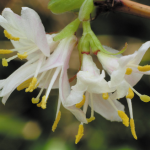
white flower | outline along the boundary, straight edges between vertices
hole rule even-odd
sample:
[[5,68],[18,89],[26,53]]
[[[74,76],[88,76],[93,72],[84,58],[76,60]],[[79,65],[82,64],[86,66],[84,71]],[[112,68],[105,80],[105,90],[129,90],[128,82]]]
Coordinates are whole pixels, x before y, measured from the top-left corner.
[[[6,79],[0,81],[0,88],[2,89],[0,92],[0,97],[4,97],[2,99],[2,103],[5,104],[8,98],[13,91],[14,91],[16,87],[19,91],[25,88],[26,88],[26,92],[32,92],[35,88],[40,87],[41,89],[39,93],[36,98],[32,98],[32,102],[36,104],[37,103],[38,103],[42,94],[44,89],[46,89],[46,91],[41,101],[38,105],[36,106],[44,108],[45,110],[48,97],[52,88],[59,88],[59,100],[57,112],[57,117],[58,113],[60,118],[60,114],[59,112],[61,101],[63,105],[70,91],[70,87],[68,79],[67,72],[70,55],[77,41],[77,39],[73,34],[73,36],[63,39],[59,44],[52,54],[44,61],[42,63],[40,67],[38,67],[39,63],[39,61],[35,61],[35,59],[34,58],[28,61],[22,66],[13,73]],[[83,122],[86,122],[86,118],[84,118],[84,113],[79,109],[74,106],[66,107],[66,109],[70,110],[77,118],[77,119]],[[36,72],[37,76],[35,80],[34,76]]]
[[37,56],[41,57],[42,54],[45,58],[50,56],[50,51],[52,51],[52,48],[59,42],[53,42],[52,38],[56,35],[46,35],[44,27],[39,16],[35,11],[31,9],[26,7],[22,7],[21,16],[18,15],[14,13],[11,9],[7,8],[4,9],[2,13],[2,17],[0,14],[0,25],[5,29],[4,32],[5,36],[9,39],[10,39],[12,43],[15,48],[10,50],[8,50],[0,49],[0,54],[8,54],[14,52],[19,52],[15,55],[7,59],[3,58],[2,61],[3,66],[8,66],[8,62],[15,58],[25,59],[29,59],[36,55]]
[[103,93],[109,93],[115,91],[115,88],[110,88],[107,82],[104,78],[105,76],[105,74],[104,69],[100,75],[100,72],[98,68],[97,68],[90,55],[83,54],[83,59],[81,71],[80,70],[77,74],[77,82],[75,86],[72,86],[72,89],[70,94],[67,99],[65,104],[66,106],[70,106],[78,103],[82,101],[83,95],[86,91],[90,93],[100,94]]
[[[94,110],[105,118],[111,121],[119,121],[123,120],[123,122],[127,127],[128,125],[128,117],[125,115],[124,110],[124,106],[116,100],[111,100],[111,93],[109,98],[108,92],[109,93],[115,91],[115,88],[110,88],[107,81],[104,79],[105,75],[105,74],[104,70],[100,75],[100,72],[93,61],[91,56],[86,54],[83,54],[83,58],[81,71],[78,72],[77,77],[77,82],[75,86],[72,86],[71,91],[64,105],[68,106],[72,106],[72,105],[77,107],[80,108],[83,106],[83,111],[85,115],[89,104],[91,108],[91,117],[86,121],[90,122],[95,119],[94,114]],[[83,135],[83,122],[80,123],[78,133],[76,137],[76,141],[75,144],[79,142]],[[83,95],[85,94],[86,96]],[[124,120],[123,118],[124,115]]]
[[[142,59],[145,53],[148,49],[150,46],[150,41],[148,41],[141,46],[139,50],[130,55],[124,56],[119,55],[118,57],[105,54],[101,52],[98,52],[97,56],[103,67],[108,73],[110,75],[111,79],[109,83],[110,87],[116,87],[117,89],[116,99],[117,98],[121,98],[127,95],[128,93],[128,89],[130,88],[140,97],[142,98],[143,101],[144,97],[136,91],[132,88],[135,84],[136,85],[143,75],[144,74],[150,74],[150,66],[138,66],[138,65]],[[106,50],[113,52],[117,51],[108,47],[105,47]],[[147,99],[145,99],[146,102],[146,100],[150,101]]]
[[[133,54],[125,56],[120,55],[118,56],[113,56],[105,54],[101,52],[98,52],[97,56],[103,67],[107,72],[110,75],[111,79],[109,83],[109,86],[112,87],[116,87],[116,91],[111,97],[112,99],[121,98],[125,96],[126,96],[127,101],[129,109],[130,115],[130,121],[131,131],[134,138],[137,139],[136,132],[135,134],[135,129],[133,117],[132,103],[131,100],[134,96],[134,92],[139,96],[141,100],[145,102],[149,102],[150,101],[150,97],[146,95],[143,95],[136,91],[133,87],[133,86],[137,84],[144,74],[150,74],[150,67],[149,65],[143,66],[139,66],[139,64],[143,57],[145,53],[148,49],[150,46],[150,41],[148,41],[141,46],[137,52],[136,50]],[[108,47],[104,46],[106,50],[116,53],[118,51]]]

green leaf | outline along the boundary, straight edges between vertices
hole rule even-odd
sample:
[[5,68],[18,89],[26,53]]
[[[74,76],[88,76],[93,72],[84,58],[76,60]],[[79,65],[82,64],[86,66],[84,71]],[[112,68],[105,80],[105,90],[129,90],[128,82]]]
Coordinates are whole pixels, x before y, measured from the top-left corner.
[[48,5],[48,9],[50,9],[53,13],[58,14],[73,10],[78,9],[79,9],[84,1],[85,0],[50,0],[49,4]]

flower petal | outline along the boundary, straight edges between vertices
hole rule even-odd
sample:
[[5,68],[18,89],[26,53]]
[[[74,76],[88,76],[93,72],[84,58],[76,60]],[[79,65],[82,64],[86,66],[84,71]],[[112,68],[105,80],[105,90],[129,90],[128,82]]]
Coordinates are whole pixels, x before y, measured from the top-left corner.
[[5,105],[6,102],[13,91],[13,90],[10,92],[2,98],[2,103]]
[[117,69],[119,65],[118,60],[118,58],[114,56],[106,54],[102,52],[98,52],[97,56],[104,69],[106,70],[108,74],[110,74],[115,70]]
[[100,71],[96,66],[96,65],[93,61],[91,56],[86,54],[83,54],[83,58],[81,70],[87,72],[89,72],[96,76],[100,75]]
[[149,49],[150,45],[150,41],[149,41],[147,42],[146,42],[143,44],[142,45],[137,52],[137,54],[134,59],[134,60],[130,62],[133,64],[137,64],[138,65],[142,59],[146,51]]
[[8,23],[11,27],[11,28],[7,31],[11,33],[11,29],[15,30],[15,34],[13,34],[13,36],[18,37],[24,37],[24,31],[22,27],[22,21],[20,16],[16,14],[9,8],[5,8],[2,13],[2,16],[6,19]]
[[25,7],[23,7],[21,12],[22,24],[24,30],[27,38],[29,39],[37,45],[39,49],[43,52],[46,57],[50,56],[50,51],[47,40],[44,27],[38,14],[33,10],[29,8]]
[[[137,70],[137,72],[134,71],[135,69],[133,71],[131,74],[132,75],[125,75],[125,80],[133,87],[134,86],[139,82],[143,75],[144,74],[146,74],[146,71],[145,73],[143,71],[143,73]],[[147,72],[148,73],[149,72],[150,75],[150,71]]]
[[123,80],[125,75],[126,70],[125,66],[124,68],[119,67],[117,70],[113,71],[111,75],[111,79],[108,84],[109,84],[110,87],[114,87],[119,85],[122,81]]
[[118,100],[120,98],[122,98],[127,95],[129,87],[128,83],[124,80],[117,86],[117,96]]
[[87,123],[86,117],[84,113],[81,109],[79,109],[74,106],[69,106],[71,107],[66,107],[66,109],[68,109],[77,119],[79,121],[83,123]]
[[[108,101],[103,99],[101,94],[97,95],[99,94],[93,94],[93,106],[95,111],[108,120],[113,121],[117,121],[121,122],[122,121],[120,117],[118,115],[117,111],[112,107]],[[113,100],[113,102],[118,109],[124,111],[124,107],[121,103],[116,100]]]

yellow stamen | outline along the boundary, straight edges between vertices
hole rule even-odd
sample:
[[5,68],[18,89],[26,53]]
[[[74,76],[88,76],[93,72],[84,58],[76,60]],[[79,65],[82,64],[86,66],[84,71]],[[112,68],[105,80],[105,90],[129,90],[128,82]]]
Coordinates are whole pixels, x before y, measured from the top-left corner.
[[137,140],[137,136],[135,131],[135,127],[134,120],[132,119],[130,119],[130,122],[131,132],[134,138]]
[[77,108],[80,108],[84,105],[85,101],[85,95],[83,95],[83,98],[81,102],[77,104],[76,105]]
[[9,66],[8,65],[8,63],[6,59],[4,57],[2,60],[2,65],[5,67]]
[[32,92],[34,89],[37,82],[37,78],[33,77],[32,81],[29,86],[30,87],[26,88],[26,91],[24,92]]
[[132,73],[132,69],[131,68],[127,68],[126,71],[126,73],[124,74],[130,75]]
[[141,95],[140,98],[143,102],[149,102],[150,101],[150,97],[146,95]]
[[89,123],[95,120],[95,117],[91,117],[86,119],[88,123]]
[[56,129],[61,117],[61,112],[59,110],[56,120],[55,120],[53,125],[52,128],[53,133],[55,130]]
[[75,144],[77,144],[80,140],[84,134],[83,135],[84,129],[84,128],[82,124],[79,125],[78,134],[76,136]]
[[42,99],[41,103],[42,101],[41,107],[42,109],[46,109],[46,100],[45,102],[46,96],[44,96],[43,95]]
[[38,103],[40,99],[38,98],[32,98],[32,100],[31,100],[33,104],[37,104]]
[[107,100],[109,97],[108,93],[103,93],[102,95],[103,99]]
[[30,83],[31,82],[33,78],[29,78],[29,79],[20,84],[17,88],[18,91],[20,91],[28,87],[29,87]]
[[21,39],[17,37],[13,37],[9,32],[8,34],[7,30],[4,30],[4,33],[5,37],[6,37],[11,40],[18,41]]
[[41,107],[42,103],[43,102],[41,102],[37,104],[37,107]]
[[127,128],[129,125],[129,119],[127,115],[122,111],[118,110],[118,114],[122,120],[122,122]]
[[138,66],[138,70],[141,71],[145,72],[146,71],[150,71],[150,65],[147,65],[143,66]]
[[24,54],[17,53],[19,59],[20,57],[21,61],[22,59],[26,59],[28,57],[27,52],[24,52]]
[[9,54],[13,52],[13,51],[10,50],[0,49],[0,54]]
[[128,95],[125,97],[131,99],[134,97],[134,93],[130,87],[128,90]]

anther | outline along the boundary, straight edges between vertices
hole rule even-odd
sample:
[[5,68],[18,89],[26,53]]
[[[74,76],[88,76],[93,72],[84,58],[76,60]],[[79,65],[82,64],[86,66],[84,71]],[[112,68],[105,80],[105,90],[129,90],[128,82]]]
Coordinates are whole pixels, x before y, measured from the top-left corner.
[[84,128],[82,124],[79,125],[78,134],[76,136],[75,144],[77,144],[81,139],[84,134],[83,135],[84,129]]
[[131,99],[134,97],[134,93],[130,87],[128,90],[128,95],[125,97]]
[[8,63],[6,59],[4,57],[2,60],[2,65],[5,67],[9,66],[8,65]]
[[134,138],[137,140],[137,136],[135,131],[135,127],[134,120],[132,119],[130,119],[130,122],[131,132]]
[[91,117],[86,119],[88,123],[89,123],[95,120],[95,117]]
[[30,83],[30,81],[31,83],[33,78],[29,78],[29,79],[20,84],[17,88],[18,91],[20,91],[24,89],[29,87]]
[[131,68],[127,68],[126,71],[127,72],[124,74],[129,75],[132,73],[132,69]]
[[10,50],[0,49],[0,54],[9,54],[13,52],[13,51]]
[[37,107],[41,107],[42,103],[42,100],[41,102],[37,104]]
[[85,95],[83,95],[83,98],[81,102],[77,104],[76,105],[77,108],[80,108],[84,105],[85,101]]
[[32,92],[34,89],[37,82],[37,78],[33,77],[32,81],[29,86],[30,87],[26,88],[25,92]]
[[17,37],[13,37],[9,32],[8,34],[7,30],[4,30],[4,33],[5,37],[6,37],[11,40],[18,41],[21,39]]
[[149,102],[150,101],[150,97],[146,95],[141,95],[140,98],[143,102]]
[[39,103],[39,100],[41,99],[37,98],[32,98],[32,100],[31,100],[33,104],[35,104]]
[[24,52],[24,54],[17,53],[19,59],[20,57],[21,61],[22,59],[26,59],[28,57],[27,52]]
[[103,93],[102,95],[103,99],[107,100],[109,97],[108,93]]
[[118,110],[118,114],[121,119],[122,119],[122,123],[127,127],[129,126],[129,119],[127,115],[122,111]]
[[56,129],[61,117],[61,112],[59,110],[56,120],[55,120],[53,125],[52,128],[53,133]]
[[42,101],[41,107],[42,109],[46,109],[46,96],[43,96],[42,99],[41,103]]
[[147,65],[143,66],[138,66],[138,70],[140,71],[147,72],[145,71],[150,71],[150,65]]

